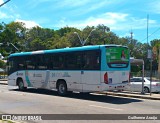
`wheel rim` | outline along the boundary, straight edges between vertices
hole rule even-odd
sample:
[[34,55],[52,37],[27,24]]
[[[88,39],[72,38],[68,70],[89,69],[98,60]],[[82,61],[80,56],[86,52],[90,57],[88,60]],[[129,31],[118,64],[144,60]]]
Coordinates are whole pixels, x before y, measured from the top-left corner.
[[19,82],[19,89],[22,90],[23,88],[24,87],[22,82]]
[[147,93],[149,92],[148,88],[144,88],[144,92]]
[[62,94],[64,94],[66,89],[65,90],[65,85],[64,84],[60,84],[59,87],[59,92]]

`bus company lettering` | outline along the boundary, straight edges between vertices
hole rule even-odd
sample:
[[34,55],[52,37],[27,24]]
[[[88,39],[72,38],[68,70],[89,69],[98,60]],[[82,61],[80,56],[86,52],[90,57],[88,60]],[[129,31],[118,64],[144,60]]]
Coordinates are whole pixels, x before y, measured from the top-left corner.
[[58,72],[54,73],[52,73],[52,77],[71,77],[68,72],[60,73],[61,72],[56,73]]
[[33,76],[34,77],[42,77],[42,74],[38,74],[34,73]]
[[17,76],[23,76],[23,73],[21,73],[17,72]]

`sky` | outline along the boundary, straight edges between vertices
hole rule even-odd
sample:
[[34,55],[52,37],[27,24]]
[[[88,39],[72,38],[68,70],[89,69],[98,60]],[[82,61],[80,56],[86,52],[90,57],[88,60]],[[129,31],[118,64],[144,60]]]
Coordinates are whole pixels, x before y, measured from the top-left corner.
[[[69,27],[73,27],[77,28],[81,30],[88,26],[95,26],[102,24],[110,28],[110,30],[120,37],[124,37],[129,36],[131,31],[133,32],[133,38],[137,40],[142,43],[147,43],[147,33],[148,35],[148,42],[154,39],[160,39],[160,0],[10,0],[8,3],[0,7],[0,23],[4,22],[8,24],[13,21],[20,22],[24,22],[27,28],[31,28],[34,26],[39,26],[43,28],[48,28],[56,30],[67,26]],[[0,0],[0,4],[6,1],[8,0]],[[148,34],[147,31],[147,21],[148,23]],[[148,21],[146,20],[148,15]]]

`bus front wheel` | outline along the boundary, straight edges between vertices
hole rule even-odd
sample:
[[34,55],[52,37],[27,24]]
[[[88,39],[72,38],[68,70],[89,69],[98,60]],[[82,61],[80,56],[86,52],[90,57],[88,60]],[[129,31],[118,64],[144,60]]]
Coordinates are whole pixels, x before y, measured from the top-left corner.
[[22,91],[26,89],[26,87],[24,87],[24,84],[22,79],[18,79],[18,83],[17,86],[18,84],[18,88],[21,92]]
[[57,88],[58,90],[58,94],[62,96],[66,95],[67,93],[67,86],[65,82],[63,81],[59,81],[58,84]]

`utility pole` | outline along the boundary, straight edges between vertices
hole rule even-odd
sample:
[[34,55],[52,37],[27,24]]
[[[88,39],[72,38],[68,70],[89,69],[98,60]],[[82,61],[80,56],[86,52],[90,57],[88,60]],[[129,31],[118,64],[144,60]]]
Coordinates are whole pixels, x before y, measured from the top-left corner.
[[147,15],[147,43],[149,47],[148,38],[148,32],[149,20],[149,15]]
[[152,47],[149,48],[148,35],[149,19],[149,15],[147,15],[147,37],[148,51],[148,57],[150,60],[150,95],[151,97],[152,85],[152,62],[153,58]]
[[130,33],[131,35],[131,43],[133,39],[133,33],[132,28]]

